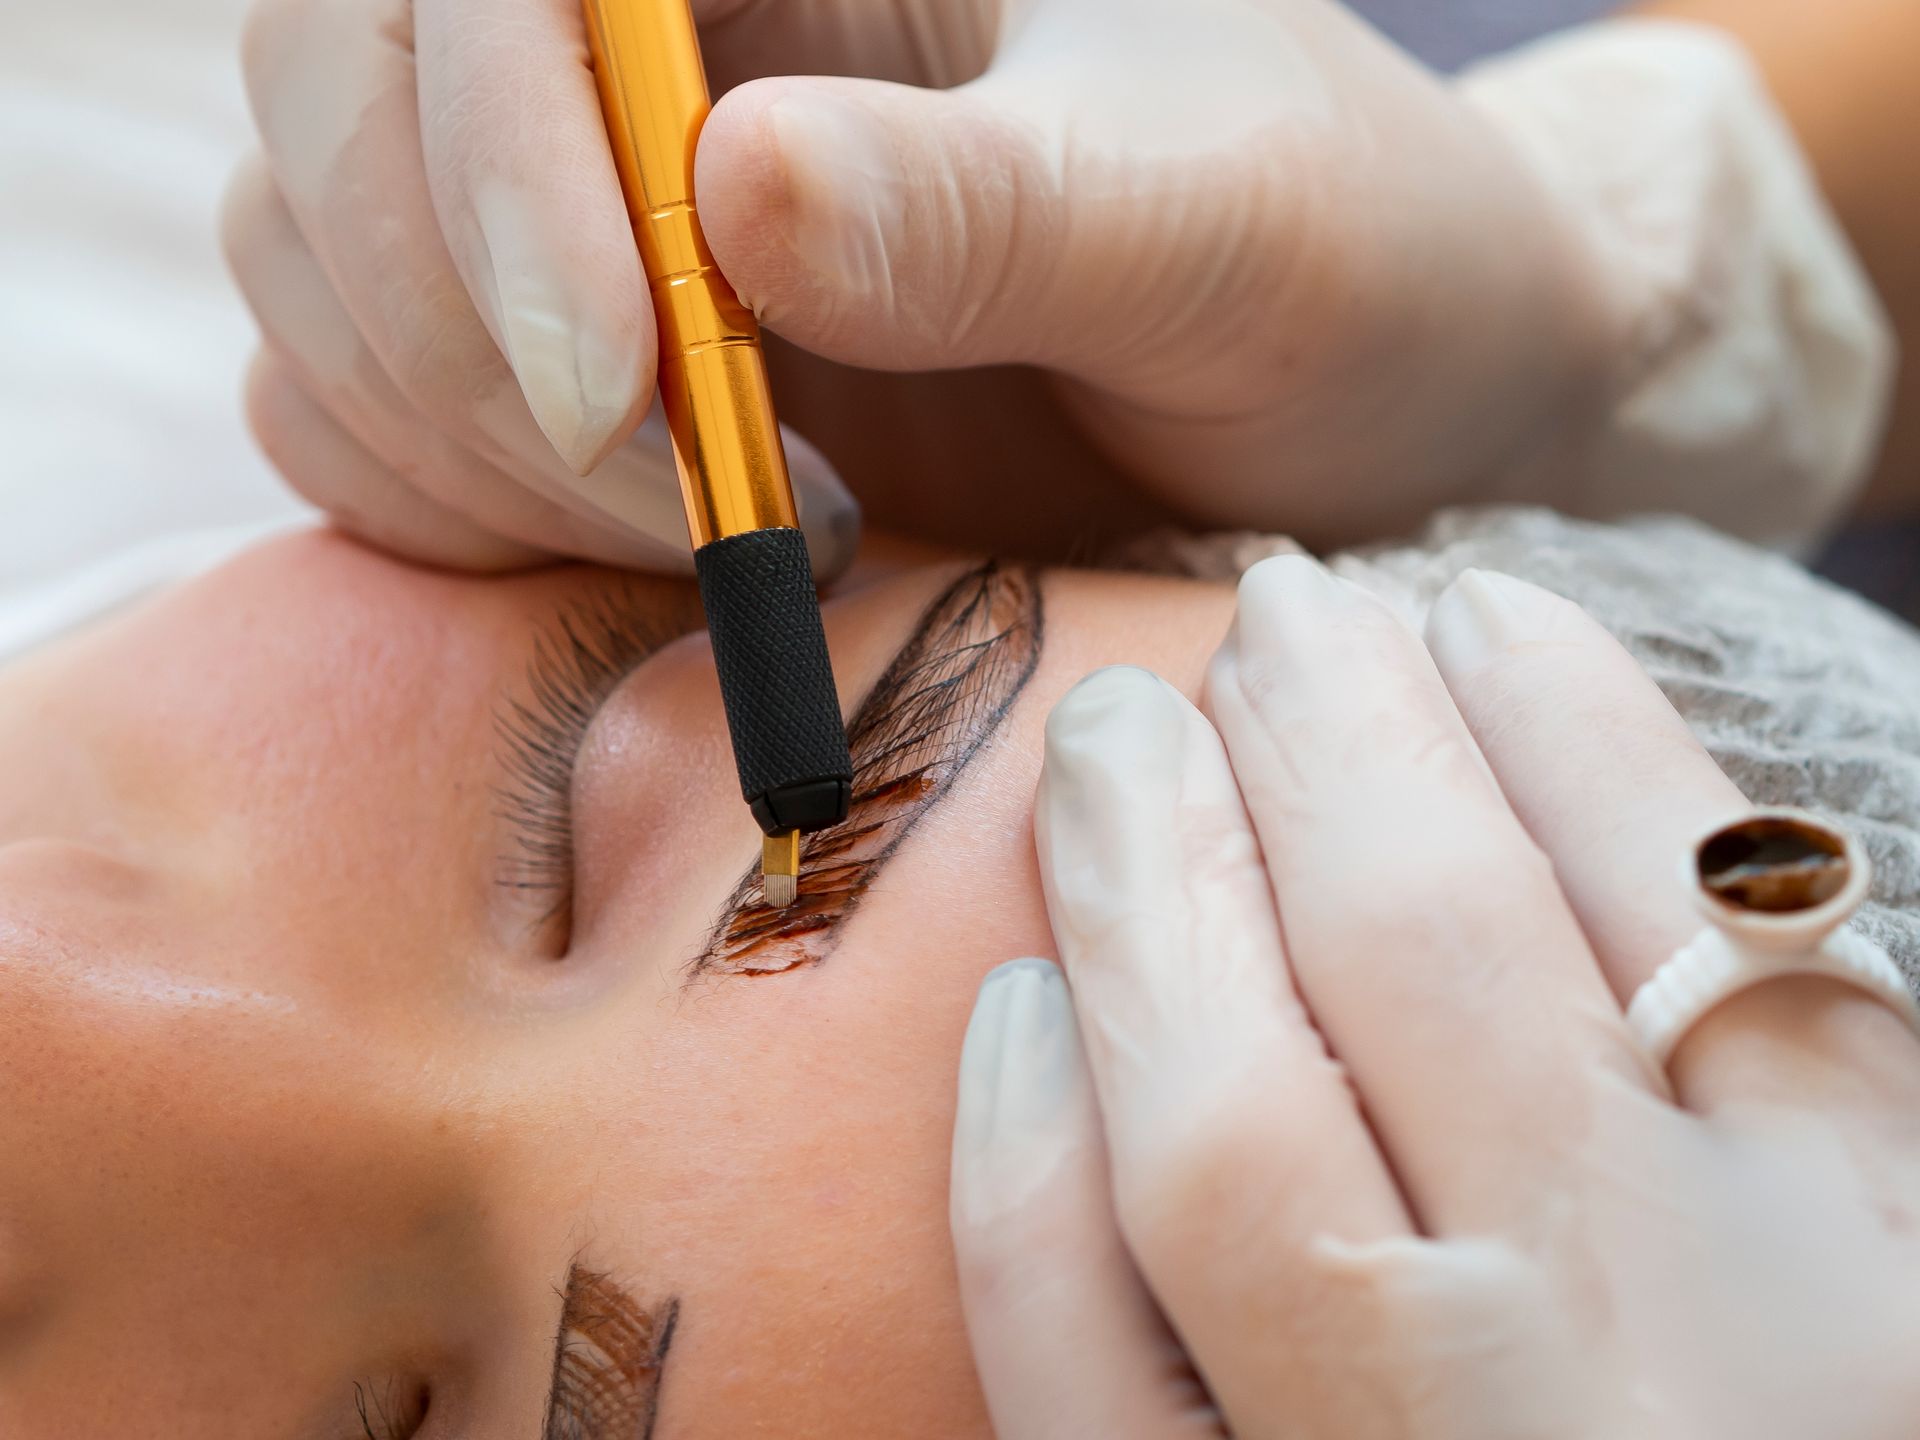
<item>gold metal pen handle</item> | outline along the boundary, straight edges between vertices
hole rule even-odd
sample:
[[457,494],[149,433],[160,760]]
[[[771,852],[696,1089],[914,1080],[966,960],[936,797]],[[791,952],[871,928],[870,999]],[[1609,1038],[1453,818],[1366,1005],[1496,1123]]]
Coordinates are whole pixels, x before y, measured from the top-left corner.
[[798,526],[797,515],[756,322],[716,267],[695,209],[693,175],[697,140],[712,106],[688,0],[584,0],[590,44],[611,145],[656,310],[660,341],[658,387],[672,436],[693,546],[760,529]]

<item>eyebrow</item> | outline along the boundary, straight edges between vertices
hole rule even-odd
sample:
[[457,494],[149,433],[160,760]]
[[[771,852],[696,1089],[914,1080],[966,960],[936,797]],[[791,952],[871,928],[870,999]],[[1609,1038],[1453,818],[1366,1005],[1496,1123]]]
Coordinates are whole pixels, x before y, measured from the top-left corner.
[[723,907],[702,951],[688,966],[690,981],[704,975],[767,976],[822,961],[885,866],[928,812],[946,796],[996,732],[1036,670],[1044,639],[1044,605],[1038,569],[989,561],[963,573],[926,607],[910,636],[855,712],[847,731],[854,767],[854,791],[847,820],[810,838],[801,868],[799,900],[780,911],[765,905],[757,866],[744,873]]
[[541,1435],[545,1440],[649,1440],[654,1431],[663,1372],[677,1328],[680,1302],[674,1298],[650,1312],[605,1274],[575,1263],[570,1267],[555,1342],[552,1379]]

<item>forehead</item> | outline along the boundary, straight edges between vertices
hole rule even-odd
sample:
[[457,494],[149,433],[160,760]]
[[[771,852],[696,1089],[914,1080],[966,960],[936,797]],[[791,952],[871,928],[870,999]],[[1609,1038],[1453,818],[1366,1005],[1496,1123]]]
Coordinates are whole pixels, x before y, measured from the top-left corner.
[[[265,803],[284,811],[294,796],[278,787],[314,777],[307,756],[373,735],[395,746],[424,748],[471,712],[473,692],[493,675],[505,637],[497,626],[470,623],[488,607],[505,612],[510,598],[382,561],[344,542],[318,533],[275,543],[0,672],[0,742],[9,746],[9,774],[31,783],[34,764],[90,762],[122,809],[193,815],[194,797],[222,771],[243,770]],[[350,786],[357,770],[380,767],[381,753],[363,745],[355,766],[338,766],[334,782]],[[222,807],[246,800],[231,793],[219,797]],[[22,786],[4,787],[17,803]]]

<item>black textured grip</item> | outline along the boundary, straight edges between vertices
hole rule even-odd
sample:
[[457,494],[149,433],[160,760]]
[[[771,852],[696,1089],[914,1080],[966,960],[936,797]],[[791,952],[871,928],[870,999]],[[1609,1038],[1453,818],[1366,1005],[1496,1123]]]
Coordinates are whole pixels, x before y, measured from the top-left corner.
[[760,530],[712,542],[695,552],[696,567],[743,795],[767,833],[788,829],[815,831],[845,819],[850,798],[852,767],[804,537],[798,529]]

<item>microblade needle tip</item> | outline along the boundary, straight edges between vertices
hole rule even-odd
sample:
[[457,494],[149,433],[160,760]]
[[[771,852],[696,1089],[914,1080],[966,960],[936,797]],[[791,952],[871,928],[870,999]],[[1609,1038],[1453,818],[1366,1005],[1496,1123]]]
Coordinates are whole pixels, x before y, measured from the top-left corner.
[[771,909],[785,909],[791,907],[797,898],[801,850],[800,835],[796,829],[765,836],[763,843],[762,873],[764,902]]

